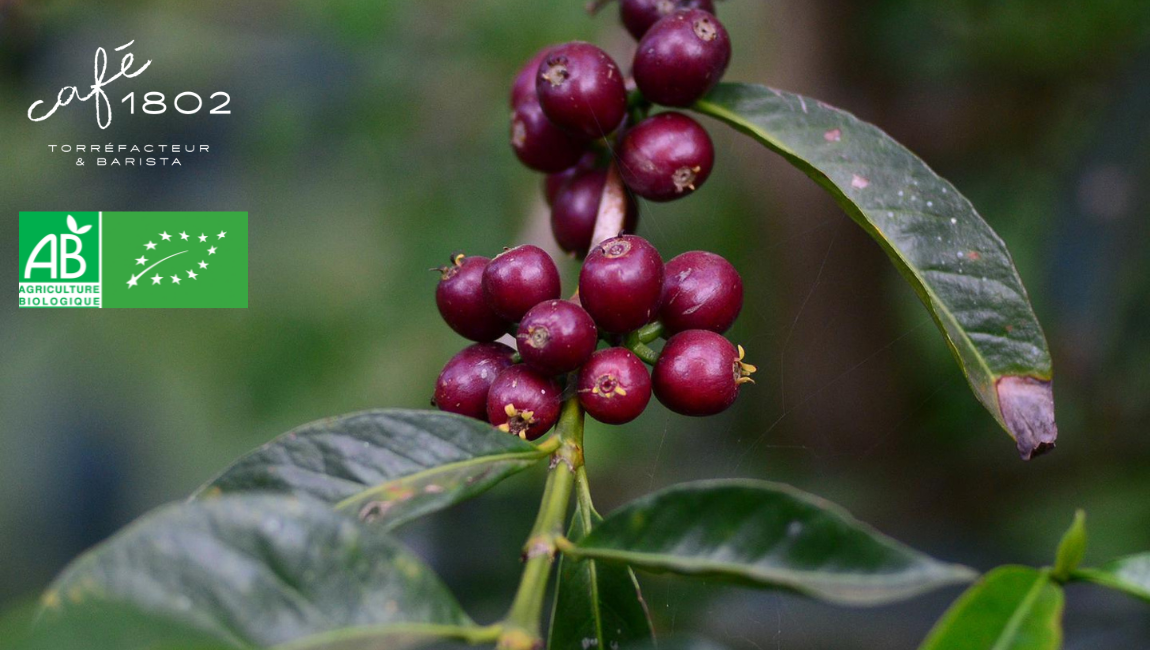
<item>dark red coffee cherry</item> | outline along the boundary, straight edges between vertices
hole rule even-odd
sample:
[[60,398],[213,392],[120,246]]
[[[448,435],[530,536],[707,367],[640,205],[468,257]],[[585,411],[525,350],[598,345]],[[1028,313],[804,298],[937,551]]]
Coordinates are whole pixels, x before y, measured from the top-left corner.
[[645,364],[630,350],[616,347],[595,352],[580,371],[578,382],[578,399],[588,414],[597,420],[609,424],[624,424],[637,418],[645,409],[651,396],[651,379]]
[[440,268],[441,278],[436,290],[436,303],[442,317],[451,328],[463,337],[475,341],[492,341],[507,333],[509,323],[495,314],[487,304],[483,296],[482,279],[484,271],[490,261],[487,257],[454,255],[451,264]]
[[562,171],[547,175],[544,180],[543,185],[544,196],[548,206],[553,205],[555,196],[566,182],[583,172],[594,168],[596,161],[596,156],[594,152],[587,152],[580,160],[577,164]]
[[477,343],[465,348],[449,360],[439,375],[435,389],[433,403],[441,410],[487,421],[487,398],[490,387],[502,371],[512,366],[513,349],[500,343]]
[[489,263],[483,273],[482,290],[484,299],[493,312],[510,322],[518,322],[528,310],[541,302],[558,298],[561,291],[560,277],[555,263],[545,251],[533,245],[522,245],[499,254]]
[[[586,255],[590,246],[608,173],[606,169],[593,169],[577,173],[560,188],[552,201],[551,222],[552,231],[559,246],[565,251],[581,257]],[[627,192],[626,212],[622,232],[633,233],[638,223],[639,207],[633,196]]]
[[704,128],[691,118],[677,112],[665,112],[644,120],[626,133],[618,148],[620,172],[627,186],[638,195],[653,201],[664,202],[684,197],[703,185],[710,174],[714,163],[714,150],[712,142]]
[[598,342],[598,333],[594,322],[583,308],[567,300],[550,300],[541,303],[530,309],[520,322],[516,338],[519,352],[524,362],[533,369],[546,375],[558,375],[572,371],[583,365],[595,350]]
[[737,398],[740,385],[752,381],[749,375],[755,371],[755,367],[743,362],[743,350],[734,346],[720,334],[703,330],[688,330],[672,336],[665,345],[653,370],[653,383],[654,393],[661,403],[674,412],[690,416],[714,415],[727,409]]
[[538,69],[540,64],[551,48],[549,46],[538,51],[520,68],[513,83],[510,98],[510,105],[514,110],[523,100],[536,97],[536,80]]
[[622,120],[626,111],[626,92],[623,76],[615,62],[601,49],[588,43],[576,41],[555,47],[550,50],[539,66],[536,87],[540,103],[546,116],[556,125],[592,138],[602,137],[612,133]]
[[620,0],[620,16],[624,25],[636,40],[641,39],[651,26],[662,18],[679,9],[701,9],[711,13],[715,12],[713,0]]
[[489,422],[501,430],[518,436],[526,440],[535,440],[552,428],[559,416],[561,404],[559,384],[552,379],[539,374],[524,365],[515,365],[503,371],[494,381],[487,396],[487,414]]
[[583,306],[602,330],[614,333],[630,332],[650,322],[655,315],[661,295],[664,269],[658,250],[643,238],[633,235],[624,235],[607,240],[592,248],[581,269],[579,280],[579,297]]
[[529,168],[544,172],[559,172],[576,164],[586,151],[588,143],[585,137],[564,130],[556,126],[544,115],[537,99],[527,98],[520,102],[512,112],[510,143],[520,161]]
[[741,278],[733,265],[717,254],[701,251],[690,251],[676,257],[666,263],[662,298],[660,310],[660,318],[669,334],[695,329],[708,330],[722,334],[732,325],[740,313],[743,303],[743,286]]
[[731,55],[731,44],[726,30],[713,14],[698,9],[676,11],[652,26],[640,41],[635,56],[632,71],[637,86],[645,98],[657,104],[678,107],[690,106],[713,88],[726,71]]

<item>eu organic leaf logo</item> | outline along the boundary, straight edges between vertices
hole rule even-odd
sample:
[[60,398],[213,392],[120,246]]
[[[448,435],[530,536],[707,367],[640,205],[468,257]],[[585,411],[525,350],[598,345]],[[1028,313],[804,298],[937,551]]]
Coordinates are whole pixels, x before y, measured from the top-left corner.
[[92,226],[90,225],[79,227],[72,215],[67,215],[67,224],[70,231],[75,234],[80,235],[89,231]]
[[[198,268],[201,273],[210,266],[208,259],[219,251],[218,243],[226,237],[227,232],[222,230],[217,235],[210,235],[218,238],[213,242],[209,242],[209,235],[201,233],[198,237],[190,235],[185,231],[181,231],[176,240],[166,230],[158,235],[160,240],[159,245],[151,239],[143,245],[145,253],[135,260],[136,265],[147,267],[140,272],[132,274],[127,282],[129,288],[139,286],[140,279],[161,264],[175,257],[191,252],[195,253],[194,249],[201,244],[213,244],[198,253],[203,258],[198,262],[191,265],[193,269],[181,269],[186,276],[181,276],[179,271],[172,275],[165,277],[158,272],[150,278],[150,285],[160,285],[167,281],[169,285],[180,285],[183,281],[197,280],[199,276],[195,269]],[[148,251],[159,251],[158,247],[170,242],[182,249],[170,254],[149,265]],[[181,246],[181,242],[188,242]]]

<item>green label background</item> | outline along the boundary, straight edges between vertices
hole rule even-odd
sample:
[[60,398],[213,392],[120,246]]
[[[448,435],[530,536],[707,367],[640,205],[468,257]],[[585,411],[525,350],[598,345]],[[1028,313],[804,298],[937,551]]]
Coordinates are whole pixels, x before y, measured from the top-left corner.
[[[247,212],[103,212],[104,252],[103,299],[106,308],[246,308],[248,301],[248,247]],[[184,250],[188,252],[164,261],[138,280],[138,286],[128,288],[129,278],[167,256]],[[153,285],[150,278],[157,273],[163,277],[161,285]],[[181,283],[175,286],[170,279],[175,273],[181,277]],[[146,265],[138,265],[135,260],[143,255],[148,260]],[[187,278],[188,269],[198,273],[197,279]],[[155,250],[147,250],[144,245],[149,241],[156,244]],[[170,234],[172,240],[165,241],[159,236],[163,232]],[[188,241],[181,240],[179,232],[185,232],[190,236]],[[217,253],[211,256],[206,251],[213,246],[217,247]],[[199,243],[201,233],[208,236],[207,242]],[[208,262],[208,268],[200,269],[199,261]],[[216,235],[226,230],[223,240]]]
[[[19,282],[41,282],[94,283],[99,281],[99,228],[97,212],[19,212]],[[47,269],[39,268],[34,270],[31,278],[24,279],[24,270],[31,252],[44,236],[72,234],[67,224],[67,218],[71,214],[79,227],[90,225],[92,229],[79,236],[82,245],[81,255],[86,261],[85,273],[79,277],[65,280],[60,278],[52,279]],[[47,261],[47,248],[40,252],[39,261]],[[76,262],[71,262],[68,268],[75,268]],[[63,251],[57,250],[57,260]]]

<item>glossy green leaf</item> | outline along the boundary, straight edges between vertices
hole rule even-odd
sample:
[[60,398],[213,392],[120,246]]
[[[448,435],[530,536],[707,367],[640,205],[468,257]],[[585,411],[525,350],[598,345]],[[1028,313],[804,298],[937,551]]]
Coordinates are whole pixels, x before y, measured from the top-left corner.
[[1025,567],[1008,566],[994,570],[964,593],[937,624],[919,650],[1056,650],[1061,647],[1062,637],[1061,621],[1064,603],[1063,590],[1053,582],[1047,572]]
[[971,580],[975,574],[968,568],[935,560],[882,535],[826,501],[784,485],[759,481],[721,480],[682,484],[641,498],[611,514],[570,551],[577,556],[625,563],[640,569],[713,577],[753,586],[784,589],[833,602],[856,605],[873,605],[904,599],[939,587]]
[[1074,578],[1088,581],[1123,592],[1150,603],[1150,553],[1144,553],[1115,560],[1098,569],[1081,569],[1073,574]]
[[[264,648],[350,628],[404,624],[424,630],[476,630],[447,589],[427,567],[380,528],[366,525],[313,500],[271,495],[241,495],[166,507],[140,520],[71,564],[46,592],[40,626],[49,636],[58,629],[84,630],[88,650],[161,648],[179,644],[190,647]],[[103,621],[93,632],[84,627],[92,621]]]
[[[549,650],[581,650],[585,648],[617,648],[624,643],[652,638],[652,625],[635,576],[629,567],[598,562],[590,559],[578,560],[564,556],[560,561],[548,645]],[[568,540],[577,541],[583,538],[587,531],[585,515],[580,505],[575,514],[568,535]],[[593,527],[602,519],[592,511],[589,515]]]
[[1046,341],[1006,246],[968,201],[923,162],[881,130],[845,112],[809,98],[751,84],[721,84],[694,109],[730,124],[784,157],[829,192],[842,208],[881,245],[934,317],[978,398],[1015,440],[1022,457],[1027,459],[1054,446],[1057,434],[1053,409],[1051,360]]
[[475,496],[545,457],[546,453],[516,437],[504,433],[474,419],[433,411],[403,410],[374,410],[310,423],[285,434],[245,456],[199,490],[195,498],[208,498],[224,494],[249,491],[272,491],[312,497],[393,528],[412,519],[434,512]]
[[[469,626],[401,623],[381,626],[351,627],[306,637],[276,646],[237,645],[230,642],[204,639],[201,632],[151,617],[142,612],[121,607],[101,606],[87,609],[40,626],[29,632],[16,630],[17,634],[6,636],[9,631],[0,623],[0,646],[7,650],[126,650],[142,648],[149,650],[226,650],[266,648],[272,650],[412,650],[420,648],[458,647],[463,643],[493,642],[495,637],[488,628]],[[147,636],[146,646],[138,645],[141,633]]]
[[1057,550],[1056,561],[1053,574],[1058,580],[1065,581],[1078,567],[1085,555],[1087,543],[1087,536],[1085,522],[1085,514],[1084,510],[1078,510],[1071,526],[1064,535]]

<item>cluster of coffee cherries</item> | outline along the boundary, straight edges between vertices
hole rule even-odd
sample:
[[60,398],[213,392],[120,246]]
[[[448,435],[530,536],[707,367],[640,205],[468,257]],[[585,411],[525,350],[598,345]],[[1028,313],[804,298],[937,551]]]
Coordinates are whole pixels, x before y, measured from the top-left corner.
[[[441,315],[453,330],[476,343],[462,350],[445,365],[437,381],[433,403],[443,410],[484,420],[503,430],[531,441],[543,435],[556,424],[564,395],[575,395],[589,416],[607,424],[623,424],[641,415],[653,394],[672,411],[691,416],[713,415],[729,408],[755,368],[743,361],[743,352],[722,335],[736,319],[744,302],[741,276],[727,260],[711,252],[689,251],[665,263],[654,246],[639,236],[624,234],[594,246],[582,264],[576,298],[562,300],[559,271],[551,257],[537,246],[524,245],[506,250],[493,258],[456,254],[442,271],[435,298]],[[653,332],[667,339],[660,353],[647,347],[641,334]],[[517,350],[495,340],[512,333]]]
[[[679,112],[669,111],[646,117],[651,103],[674,108],[690,106],[715,86],[727,68],[732,51],[727,31],[714,15],[713,0],[620,0],[622,23],[639,42],[628,79],[608,54],[594,45],[579,41],[543,48],[524,65],[514,81],[511,94],[511,145],[521,162],[529,168],[549,174],[543,187],[551,209],[551,227],[561,249],[581,257],[590,249],[598,208],[608,173],[602,163],[613,158],[629,191],[650,201],[663,202],[685,197],[703,185],[714,167],[714,148],[708,133],[698,122]],[[638,207],[629,194],[624,232],[634,232],[638,217]],[[613,152],[604,139],[615,133]]]

